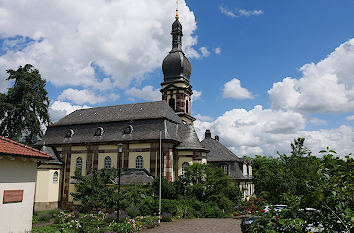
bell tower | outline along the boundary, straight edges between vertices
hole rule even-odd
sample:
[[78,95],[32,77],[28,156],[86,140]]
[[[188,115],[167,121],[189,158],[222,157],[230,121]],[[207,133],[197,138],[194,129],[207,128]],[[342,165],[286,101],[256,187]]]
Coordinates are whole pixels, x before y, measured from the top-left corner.
[[178,9],[177,9],[174,23],[172,25],[172,49],[163,61],[162,68],[164,76],[164,80],[161,84],[162,100],[166,101],[169,105],[183,121],[187,124],[192,124],[195,119],[191,115],[191,97],[193,93],[192,88],[189,82],[190,77],[191,73],[191,65],[189,61],[182,50],[182,36],[183,36],[181,23],[179,22]]

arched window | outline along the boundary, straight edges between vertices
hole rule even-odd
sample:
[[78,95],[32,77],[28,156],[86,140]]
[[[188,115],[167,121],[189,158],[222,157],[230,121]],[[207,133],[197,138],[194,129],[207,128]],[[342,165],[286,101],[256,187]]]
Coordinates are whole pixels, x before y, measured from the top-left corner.
[[72,138],[74,134],[74,130],[73,129],[69,129],[66,131],[65,138]]
[[82,158],[80,157],[78,157],[76,161],[76,169],[82,170]]
[[57,183],[58,181],[58,173],[56,170],[53,175],[53,183]]
[[144,164],[142,163],[144,163],[143,158],[142,156],[137,156],[136,161],[136,168],[141,168],[139,169],[144,168]]
[[133,127],[132,125],[128,125],[125,129],[123,133],[124,134],[131,134],[132,133],[134,128]]
[[169,105],[174,111],[175,109],[175,99],[174,98],[170,98],[169,101]]
[[105,159],[104,164],[104,168],[107,169],[111,169],[111,159],[108,155]]
[[189,112],[189,102],[190,101],[186,100],[186,109],[185,107],[186,110],[187,115]]
[[185,168],[189,166],[189,163],[185,162],[182,164],[182,174],[181,174],[183,178],[185,177],[186,173],[186,172]]
[[95,136],[102,136],[104,131],[105,130],[101,127],[97,127],[99,128],[96,128],[94,135]]

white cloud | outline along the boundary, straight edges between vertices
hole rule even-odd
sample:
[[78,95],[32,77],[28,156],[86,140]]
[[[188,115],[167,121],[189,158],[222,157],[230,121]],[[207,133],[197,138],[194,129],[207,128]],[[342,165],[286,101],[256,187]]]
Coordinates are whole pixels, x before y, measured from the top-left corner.
[[210,116],[206,116],[198,114],[195,116],[196,119],[202,121],[209,122],[213,121],[213,118]]
[[309,122],[310,122],[315,125],[325,125],[328,123],[324,120],[323,120],[316,118],[309,118]]
[[[103,89],[114,86],[126,88],[134,78],[142,78],[145,73],[150,72],[159,67],[163,58],[171,48],[171,25],[174,19],[175,4],[173,1],[157,0],[142,1],[138,0],[122,0],[112,1],[88,0],[84,2],[67,0],[59,1],[42,1],[38,0],[24,1],[3,0],[0,9],[0,34],[2,38],[7,38],[17,36],[27,37],[35,40],[19,51],[8,48],[17,45],[9,44],[6,54],[0,56],[0,70],[14,69],[29,62],[38,68],[44,78],[55,85],[60,86],[69,85],[74,86],[99,88]],[[197,39],[193,34],[196,28],[196,21],[193,13],[183,0],[179,3],[180,20],[183,25],[183,45],[187,50],[197,43]],[[108,78],[102,81],[96,78],[92,64],[98,65],[104,71]],[[5,76],[0,72],[0,83],[3,88]]]
[[232,11],[225,8],[221,5],[219,8],[221,12],[222,13],[227,16],[233,17],[237,17],[237,15],[233,12]]
[[141,89],[141,90],[134,87],[130,89],[125,91],[125,95],[126,94],[134,98],[138,98],[146,100],[153,101],[161,100],[161,93],[158,88],[157,90],[156,88],[154,91],[153,86],[145,86],[145,87]]
[[241,81],[235,78],[225,83],[223,91],[223,97],[225,98],[244,99],[252,99],[253,97],[251,93],[245,88],[241,87]]
[[197,100],[200,100],[201,99],[202,91],[194,90],[193,89],[192,102],[193,102]]
[[189,47],[191,48],[186,48],[184,52],[185,52],[185,54],[188,58],[192,58],[199,59],[201,56],[198,51],[193,48]]
[[200,50],[203,58],[204,57],[208,57],[210,54],[210,53],[206,47],[201,47]]
[[347,121],[351,121],[354,120],[354,115],[350,115],[352,116],[347,116],[346,119]]
[[221,49],[222,48],[218,47],[216,48],[215,48],[214,52],[216,53],[214,54],[220,55],[221,53]]
[[251,156],[256,154],[260,154],[276,156],[276,152],[285,153],[290,153],[290,143],[294,138],[305,137],[306,146],[310,148],[315,155],[321,150],[329,146],[343,156],[349,153],[353,152],[354,144],[353,140],[354,136],[354,131],[352,127],[343,125],[336,129],[326,129],[314,131],[306,131],[305,128],[307,123],[306,119],[302,114],[290,111],[264,109],[259,105],[248,111],[244,109],[234,109],[226,112],[213,121],[206,121],[201,119],[197,119],[194,124],[197,132],[200,139],[204,139],[204,133],[206,129],[211,129],[213,135],[219,135],[221,141],[238,155],[247,155]]
[[54,101],[49,108],[49,112],[50,118],[52,122],[55,122],[74,111],[80,109],[86,108],[90,108],[89,106],[85,105],[82,106],[78,105],[72,105],[71,103],[59,101]]
[[252,10],[240,9],[236,9],[233,11],[226,8],[221,5],[219,8],[220,12],[225,15],[233,18],[246,17],[261,15],[263,14],[263,11],[261,10]]
[[288,77],[284,79],[280,82],[274,83],[272,88],[268,91],[272,108],[281,109],[287,109],[304,113],[334,113],[349,112],[354,110],[354,68],[353,64],[354,56],[354,39],[351,39],[344,43],[337,48],[326,58],[316,64],[312,63],[307,64],[301,67],[301,71],[303,76],[299,79]]
[[239,16],[244,16],[248,17],[251,16],[262,15],[263,13],[263,11],[261,10],[249,10],[241,9],[237,9],[237,10],[239,14]]
[[69,88],[65,90],[57,97],[59,101],[65,100],[69,100],[77,104],[82,104],[86,103],[93,104],[101,103],[106,101],[111,100],[113,101],[118,99],[120,95],[112,94],[105,96],[103,96],[97,95],[91,91],[87,89],[80,90]]

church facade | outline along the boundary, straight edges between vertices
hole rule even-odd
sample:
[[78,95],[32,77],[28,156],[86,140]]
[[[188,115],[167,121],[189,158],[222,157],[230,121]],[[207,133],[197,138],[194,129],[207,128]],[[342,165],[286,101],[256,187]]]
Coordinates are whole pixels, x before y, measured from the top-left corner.
[[172,49],[163,61],[162,67],[164,79],[161,85],[162,101],[129,104],[77,110],[49,126],[42,140],[37,146],[46,146],[52,148],[59,160],[63,162],[60,178],[59,198],[62,208],[70,208],[73,204],[73,199],[70,193],[74,191],[74,181],[71,177],[76,169],[80,169],[83,175],[87,175],[93,170],[116,168],[120,165],[124,169],[146,169],[147,173],[155,178],[159,175],[160,153],[160,143],[161,141],[162,175],[169,181],[174,181],[179,176],[184,175],[184,168],[195,163],[207,163],[207,154],[210,150],[203,146],[199,140],[193,125],[195,119],[191,115],[193,89],[190,84],[191,64],[182,50],[182,27],[177,15],[172,27]]

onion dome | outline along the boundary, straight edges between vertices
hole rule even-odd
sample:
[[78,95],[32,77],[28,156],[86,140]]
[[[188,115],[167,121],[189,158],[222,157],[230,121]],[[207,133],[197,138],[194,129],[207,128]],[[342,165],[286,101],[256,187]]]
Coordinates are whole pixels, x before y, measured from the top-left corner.
[[162,68],[164,76],[164,81],[167,82],[182,80],[189,82],[189,80],[191,73],[191,65],[189,61],[182,50],[182,37],[183,35],[182,30],[182,26],[178,19],[178,15],[176,15],[176,19],[172,26],[172,33],[171,31],[172,39],[172,49],[163,61]]

